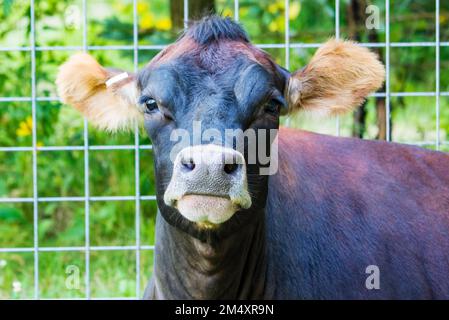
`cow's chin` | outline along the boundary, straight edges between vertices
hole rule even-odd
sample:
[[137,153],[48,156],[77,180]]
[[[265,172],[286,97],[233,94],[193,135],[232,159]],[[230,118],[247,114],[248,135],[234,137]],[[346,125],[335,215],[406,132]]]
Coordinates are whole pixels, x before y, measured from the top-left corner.
[[214,228],[230,219],[240,207],[233,203],[229,198],[205,195],[193,195],[183,195],[177,202],[176,207],[181,214],[187,219],[197,224],[201,228]]

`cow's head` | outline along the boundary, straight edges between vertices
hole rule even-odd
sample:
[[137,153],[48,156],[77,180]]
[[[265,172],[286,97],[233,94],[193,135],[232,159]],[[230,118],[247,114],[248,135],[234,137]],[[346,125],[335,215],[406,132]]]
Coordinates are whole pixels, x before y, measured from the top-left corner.
[[179,40],[164,50],[136,75],[103,68],[90,56],[82,53],[74,56],[61,67],[57,80],[58,90],[62,100],[78,109],[97,127],[111,132],[135,127],[135,123],[143,123],[154,147],[158,205],[163,216],[169,223],[198,238],[223,237],[237,230],[260,215],[265,205],[268,177],[260,172],[269,164],[253,154],[262,147],[262,155],[268,155],[274,137],[268,130],[278,128],[280,115],[299,110],[307,110],[333,115],[349,111],[360,105],[368,94],[381,86],[384,78],[384,68],[373,53],[348,41],[330,40],[318,50],[308,65],[292,74],[274,63],[268,54],[252,45],[243,29],[229,18],[208,17],[190,27]]

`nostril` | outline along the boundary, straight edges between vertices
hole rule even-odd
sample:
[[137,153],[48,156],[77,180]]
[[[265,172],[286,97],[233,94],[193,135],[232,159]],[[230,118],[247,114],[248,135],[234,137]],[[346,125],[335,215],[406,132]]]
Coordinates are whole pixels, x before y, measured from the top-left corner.
[[225,164],[224,166],[224,170],[227,174],[231,174],[235,172],[239,167],[239,165],[234,163],[235,164]]
[[193,160],[194,159],[187,159],[189,160],[183,159],[181,162],[182,167],[188,171],[193,171],[195,168],[195,164]]

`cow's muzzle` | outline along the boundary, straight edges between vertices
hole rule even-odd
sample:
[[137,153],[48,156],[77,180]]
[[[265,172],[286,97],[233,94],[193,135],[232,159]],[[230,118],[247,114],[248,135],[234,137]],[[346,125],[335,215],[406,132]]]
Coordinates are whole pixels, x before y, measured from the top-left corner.
[[197,223],[201,226],[213,226],[227,221],[240,209],[248,209],[251,205],[251,198],[248,191],[245,160],[241,153],[233,149],[211,144],[184,148],[177,154],[174,164],[172,177],[164,195],[164,201],[167,205],[177,208],[182,215],[189,220]]

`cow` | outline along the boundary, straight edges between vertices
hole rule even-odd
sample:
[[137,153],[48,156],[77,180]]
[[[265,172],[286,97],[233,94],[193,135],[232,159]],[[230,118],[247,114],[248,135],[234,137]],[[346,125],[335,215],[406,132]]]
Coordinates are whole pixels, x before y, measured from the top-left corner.
[[[385,76],[384,68],[375,54],[351,41],[331,39],[320,47],[306,66],[292,73],[276,64],[268,54],[251,43],[242,27],[230,19],[217,16],[207,16],[191,25],[176,42],[164,49],[136,74],[105,68],[86,53],[76,54],[61,66],[57,78],[58,93],[63,102],[77,108],[93,125],[110,132],[132,129],[142,123],[153,144],[158,209],[153,275],[145,291],[145,299],[449,299],[449,154],[401,144],[322,135],[305,131],[278,127],[281,115],[300,112],[336,115],[352,111],[361,104],[369,94],[381,87]],[[250,162],[252,146],[266,146],[268,162],[258,158]],[[225,139],[229,130],[237,132],[232,139]],[[187,143],[179,144],[185,134]],[[202,135],[194,140],[195,132]]]

